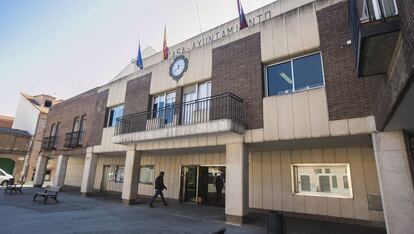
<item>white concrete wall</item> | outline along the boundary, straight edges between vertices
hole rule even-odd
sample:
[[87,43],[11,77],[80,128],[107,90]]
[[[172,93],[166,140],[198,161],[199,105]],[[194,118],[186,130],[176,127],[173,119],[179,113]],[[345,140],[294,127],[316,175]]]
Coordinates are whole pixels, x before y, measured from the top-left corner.
[[327,100],[325,88],[319,88],[311,90],[299,92],[291,94],[266,97],[263,100],[264,128],[264,140],[268,141],[273,140],[283,140],[294,139],[329,136],[329,121]]
[[270,96],[263,99],[263,108],[264,128],[251,130],[245,132],[245,141],[249,143],[254,142],[268,141],[287,140],[336,136],[354,135],[363,134],[369,134],[375,131],[375,121],[373,116],[364,117],[358,118],[329,121],[329,117],[327,99],[325,87],[283,95]]
[[[373,149],[368,147],[353,147],[351,148],[332,148],[278,151],[255,152],[250,153],[249,180],[249,203],[251,208],[280,210],[284,211],[357,219],[377,221],[384,221],[383,212],[368,209],[367,194],[380,195],[378,180],[373,151]],[[293,195],[291,165],[295,163],[349,163],[351,171],[351,178],[353,194],[353,198],[332,198],[311,196]]]
[[107,128],[103,128],[103,130],[101,144],[93,147],[93,151],[94,153],[113,152],[123,152],[127,149],[125,145],[115,144],[112,143],[112,138],[114,135],[116,127],[109,127]]
[[413,233],[414,229],[412,224],[414,219],[414,190],[409,157],[413,156],[408,154],[406,136],[402,130],[396,130],[394,131],[387,131],[374,133],[372,136],[374,145],[376,164],[378,170],[379,180],[384,210],[387,233],[399,234],[408,233]]
[[285,14],[281,14],[274,19],[263,23],[260,28],[261,38],[261,48],[262,62],[267,63],[282,58],[291,57],[309,51],[318,49],[320,45],[318,26],[317,22],[315,4],[309,4],[295,9]]
[[64,185],[71,186],[80,187],[81,185],[83,172],[84,164],[84,156],[70,156],[68,160],[66,171],[65,179],[64,181]]
[[118,105],[123,104],[125,100],[126,88],[128,79],[120,79],[119,80],[113,81],[110,86],[109,91],[107,103],[107,107],[112,107]]
[[20,97],[16,111],[12,127],[13,128],[27,131],[28,132],[32,135],[34,135],[40,111],[32,104],[22,95],[20,95]]

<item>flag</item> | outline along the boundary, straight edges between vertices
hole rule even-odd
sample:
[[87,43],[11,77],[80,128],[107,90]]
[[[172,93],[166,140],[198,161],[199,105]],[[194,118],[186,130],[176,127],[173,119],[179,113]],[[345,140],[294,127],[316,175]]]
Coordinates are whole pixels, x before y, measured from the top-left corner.
[[238,11],[239,15],[240,26],[240,30],[241,30],[248,27],[248,24],[243,10],[242,6],[240,2],[240,0],[237,0]]
[[166,26],[165,24],[164,33],[163,48],[163,60],[167,60],[169,56],[169,49],[167,45],[166,27]]
[[143,67],[143,62],[141,52],[140,44],[139,42],[138,54],[137,55],[136,64],[142,71]]

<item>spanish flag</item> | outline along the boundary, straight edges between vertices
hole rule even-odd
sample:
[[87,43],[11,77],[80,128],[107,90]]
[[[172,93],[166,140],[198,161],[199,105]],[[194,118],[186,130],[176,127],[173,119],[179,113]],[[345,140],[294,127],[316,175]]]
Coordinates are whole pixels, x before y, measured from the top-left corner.
[[167,45],[166,27],[166,26],[165,24],[164,33],[163,48],[163,60],[167,60],[169,56],[169,49]]

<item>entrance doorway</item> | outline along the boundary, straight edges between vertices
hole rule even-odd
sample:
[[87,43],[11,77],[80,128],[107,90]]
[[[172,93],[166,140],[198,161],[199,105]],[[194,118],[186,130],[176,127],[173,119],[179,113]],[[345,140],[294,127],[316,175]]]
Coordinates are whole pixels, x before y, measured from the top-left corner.
[[225,166],[206,166],[183,166],[181,172],[181,180],[180,197],[180,201],[204,205],[222,206],[223,208],[225,205]]
[[105,165],[103,166],[102,177],[101,182],[100,191],[103,192],[107,191],[108,180],[109,182],[112,175],[109,165]]

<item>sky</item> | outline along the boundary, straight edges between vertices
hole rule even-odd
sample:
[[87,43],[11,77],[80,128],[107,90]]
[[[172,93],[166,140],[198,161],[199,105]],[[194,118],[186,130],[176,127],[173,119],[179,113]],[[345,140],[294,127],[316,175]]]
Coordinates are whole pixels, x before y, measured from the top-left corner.
[[[26,93],[31,95],[48,94],[61,99],[66,99],[96,87],[106,84],[124,68],[136,55],[139,37],[142,48],[152,47],[159,52],[162,48],[164,24],[167,25],[168,45],[173,45],[199,34],[201,29],[205,31],[238,17],[236,0],[57,0],[0,0],[0,115],[14,116],[21,93]],[[245,14],[276,0],[241,0]],[[200,13],[200,24],[198,18],[197,5]]]

